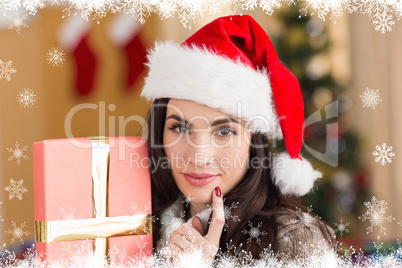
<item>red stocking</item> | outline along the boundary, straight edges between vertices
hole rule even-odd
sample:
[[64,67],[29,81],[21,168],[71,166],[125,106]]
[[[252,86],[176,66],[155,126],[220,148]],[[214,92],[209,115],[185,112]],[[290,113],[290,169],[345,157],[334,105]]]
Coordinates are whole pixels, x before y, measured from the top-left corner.
[[144,63],[146,59],[146,50],[140,38],[140,33],[142,25],[134,18],[130,15],[121,13],[113,20],[110,29],[109,36],[112,42],[120,49],[125,51],[127,65],[126,66],[126,76],[125,80],[126,90],[128,91],[132,90],[135,83],[145,68]]
[[139,35],[136,35],[128,42],[124,48],[127,56],[128,67],[127,68],[127,81],[126,79],[127,86],[127,90],[133,89],[133,86],[145,68],[144,63],[146,59],[146,50],[139,37]]
[[80,95],[87,95],[93,90],[97,61],[91,48],[89,47],[88,38],[91,27],[91,23],[77,15],[68,18],[66,22],[62,24],[58,38],[61,45],[65,48],[67,53],[73,56],[76,64],[76,71],[75,82],[76,92]]
[[95,73],[97,61],[91,49],[89,48],[87,40],[87,36],[85,36],[79,43],[77,47],[74,49],[73,53],[76,64],[76,89],[80,95],[86,95],[92,91],[94,83]]

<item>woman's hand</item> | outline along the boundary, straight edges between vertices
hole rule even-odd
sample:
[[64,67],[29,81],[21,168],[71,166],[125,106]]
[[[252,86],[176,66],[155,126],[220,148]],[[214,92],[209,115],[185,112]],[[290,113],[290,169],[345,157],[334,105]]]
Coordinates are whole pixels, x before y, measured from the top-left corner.
[[190,253],[201,252],[203,262],[208,265],[212,266],[216,253],[218,252],[220,239],[225,221],[224,213],[223,198],[222,196],[218,196],[216,192],[221,195],[220,190],[217,186],[218,190],[212,191],[213,211],[212,219],[207,234],[203,229],[200,219],[195,217],[192,222],[193,226],[187,223],[182,224],[179,228],[174,231],[170,237],[168,245],[166,249],[166,259],[172,264],[177,263],[183,254]]

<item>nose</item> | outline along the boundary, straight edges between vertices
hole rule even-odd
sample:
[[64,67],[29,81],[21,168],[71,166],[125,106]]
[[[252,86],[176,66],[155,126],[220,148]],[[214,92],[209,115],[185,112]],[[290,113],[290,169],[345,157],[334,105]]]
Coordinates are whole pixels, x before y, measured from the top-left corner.
[[200,132],[201,133],[194,133],[188,140],[187,152],[186,153],[188,158],[188,162],[198,168],[202,169],[216,162],[217,160],[213,146],[211,143],[211,137],[208,133],[204,133]]

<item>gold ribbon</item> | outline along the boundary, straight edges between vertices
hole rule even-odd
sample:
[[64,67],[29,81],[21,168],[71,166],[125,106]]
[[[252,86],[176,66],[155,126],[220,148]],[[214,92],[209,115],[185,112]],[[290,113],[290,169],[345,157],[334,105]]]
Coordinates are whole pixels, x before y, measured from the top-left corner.
[[152,234],[152,226],[150,218],[151,214],[140,214],[136,215],[126,216],[109,217],[101,219],[82,219],[72,220],[50,221],[35,221],[36,237],[36,241],[45,243],[54,242],[103,238],[131,235]]
[[35,221],[35,235],[36,241],[45,243],[76,240],[93,239],[94,247],[94,256],[100,258],[106,258],[109,247],[107,238],[112,237],[131,235],[139,235],[152,234],[152,223],[150,214],[141,214],[125,216],[108,217],[108,191],[109,171],[110,149],[109,143],[107,137],[90,137],[92,145],[92,187],[93,209],[93,218],[89,219],[64,220],[58,221]]

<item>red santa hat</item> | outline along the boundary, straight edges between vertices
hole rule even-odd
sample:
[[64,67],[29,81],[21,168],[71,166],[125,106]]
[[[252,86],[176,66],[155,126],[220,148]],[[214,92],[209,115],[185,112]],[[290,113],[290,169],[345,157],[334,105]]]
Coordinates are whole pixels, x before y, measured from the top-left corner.
[[[292,73],[281,63],[269,38],[259,24],[251,17],[247,15],[234,15],[216,19],[200,29],[180,45],[171,41],[163,42],[158,42],[148,55],[148,61],[147,66],[149,70],[141,96],[149,100],[154,100],[158,98],[170,98],[190,100],[210,107],[231,115],[244,119],[248,128],[253,132],[261,132],[269,138],[283,138],[287,151],[276,155],[274,163],[281,159],[284,165],[271,165],[272,179],[284,195],[304,195],[312,189],[316,179],[322,177],[321,173],[313,169],[310,163],[300,155],[304,131],[304,109],[302,96],[299,83]],[[241,114],[238,113],[241,106]]]

